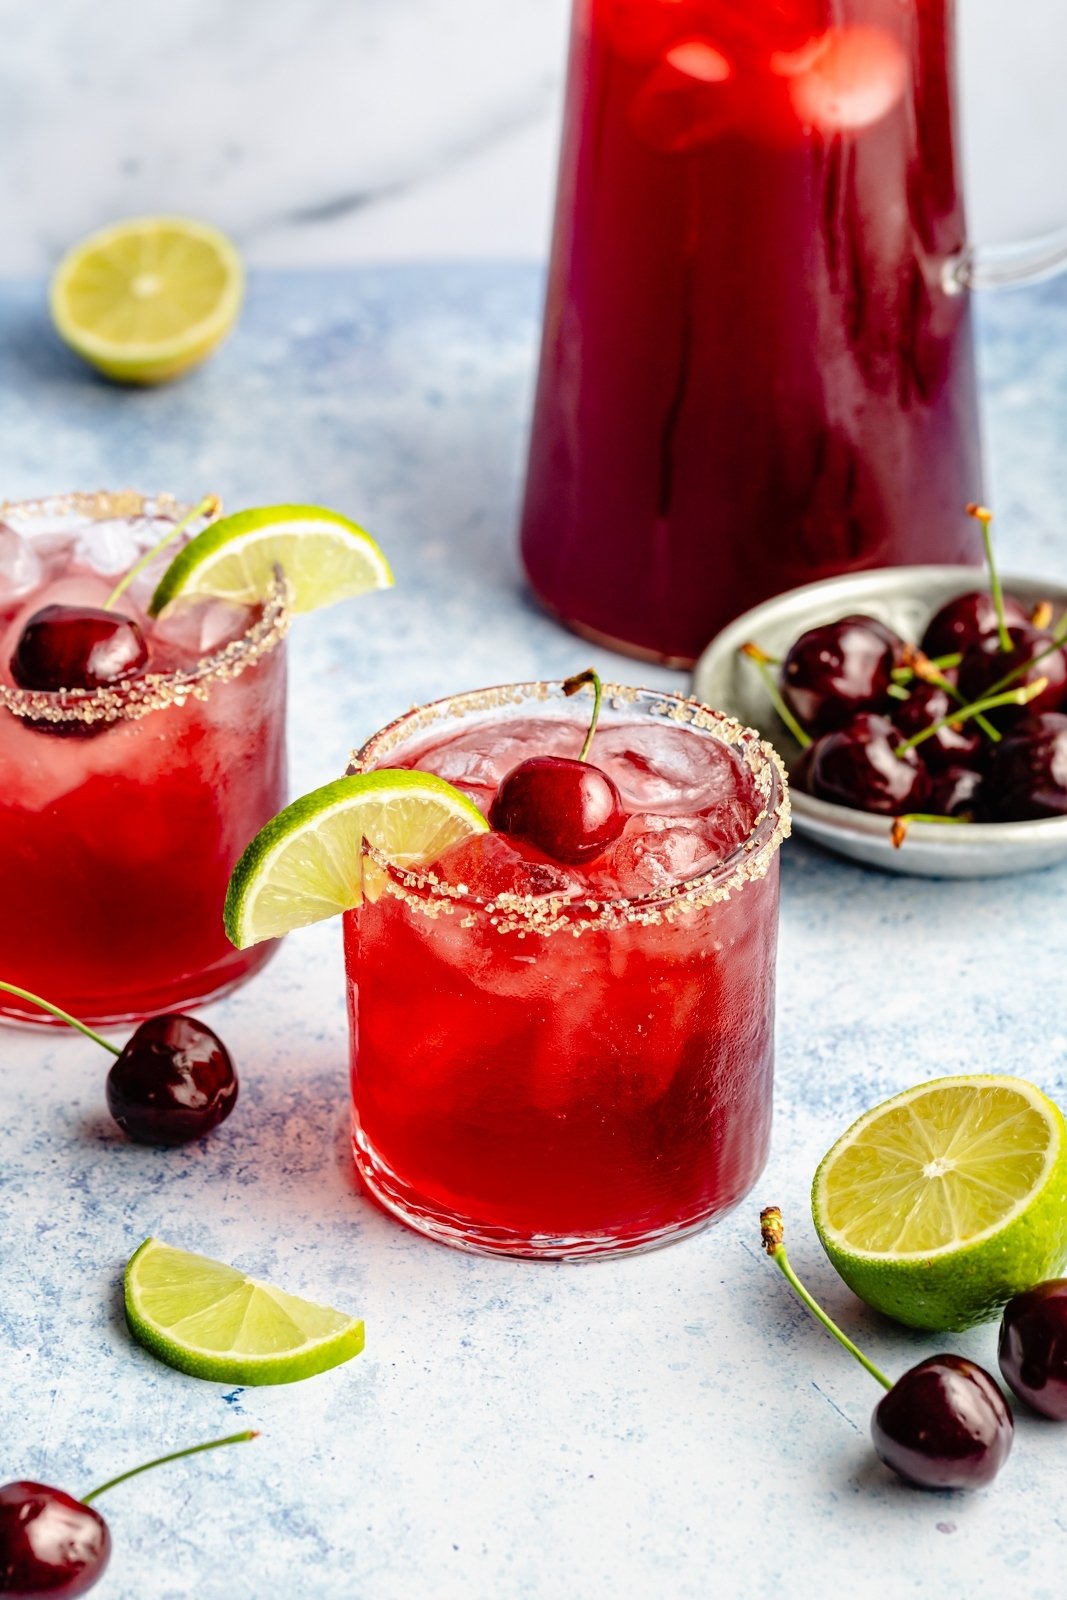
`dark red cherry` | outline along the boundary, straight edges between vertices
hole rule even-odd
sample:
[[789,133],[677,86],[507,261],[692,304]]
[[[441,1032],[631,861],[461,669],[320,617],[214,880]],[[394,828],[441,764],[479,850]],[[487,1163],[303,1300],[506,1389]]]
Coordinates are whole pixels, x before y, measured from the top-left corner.
[[903,736],[887,716],[865,714],[855,717],[845,728],[825,735],[815,744],[810,770],[810,791],[816,798],[876,814],[892,816],[923,811],[928,781],[926,771],[915,748],[896,753]]
[[40,691],[91,690],[111,684],[142,671],[148,660],[148,649],[141,629],[132,618],[98,608],[49,604],[31,616],[22,630],[10,664],[13,679],[21,688]]
[[1067,695],[1067,656],[1062,648],[1051,648],[1054,640],[1048,632],[1024,623],[1007,629],[1012,649],[1003,651],[997,634],[987,634],[968,647],[959,668],[958,688],[965,701],[971,703],[998,691],[997,687],[1008,674],[1017,673],[1008,688],[1023,688],[1042,678],[1047,679],[1047,688],[1026,707],[1004,706],[987,714],[994,726],[1007,727],[1030,714],[1056,710]]
[[[921,640],[921,649],[928,657],[939,657],[965,651],[977,638],[998,632],[998,619],[992,595],[987,592],[973,591],[955,597],[940,608],[930,620]],[[1004,595],[1003,602],[1006,622],[1009,628],[1027,623],[1029,619],[1022,605],[1010,596]]]
[[106,1085],[107,1104],[116,1122],[136,1142],[158,1145],[179,1145],[203,1136],[230,1115],[238,1095],[238,1083],[230,1055],[217,1035],[208,1026],[182,1014],[166,1014],[146,1020],[136,1029],[109,1072]]
[[801,750],[799,754],[789,767],[789,782],[791,787],[803,793],[811,793],[811,772],[816,744],[813,742]]
[[993,819],[999,821],[1023,821],[1067,815],[1067,715],[1050,711],[1026,719],[1007,732],[990,754],[983,792],[985,807]]
[[622,833],[627,818],[618,789],[612,779],[599,768],[576,759],[548,755],[529,758],[510,771],[501,782],[488,815],[492,828],[533,844],[552,859],[569,864],[582,864],[599,854]]
[[1004,1308],[999,1338],[998,1359],[1002,1375],[1014,1393],[1043,1415],[1058,1420],[1067,1420],[1067,1278],[1044,1282],[1013,1297]]
[[960,766],[947,766],[929,775],[925,808],[929,813],[939,816],[978,816],[982,809],[983,776],[978,769]]
[[44,1596],[68,1599],[88,1591],[103,1574],[111,1553],[111,1540],[106,1521],[93,1509],[58,1489],[31,1481],[17,1481],[0,1486],[0,1594],[8,1600]]
[[781,674],[781,688],[785,700],[802,725],[811,732],[820,733],[841,727],[859,712],[881,708],[903,646],[894,634],[876,619],[860,616],[849,616],[804,632],[795,642],[784,659]]
[[1013,1416],[995,1380],[977,1364],[952,1353],[929,1357],[902,1375],[875,1408],[870,1425],[875,1448],[881,1459],[909,1483],[930,1489],[975,1488],[991,1483],[1010,1452],[1013,1435]]
[[[922,759],[929,769],[936,770],[953,765],[966,764],[979,756],[986,741],[975,721],[967,721],[955,728],[949,723],[921,744]],[[914,686],[905,701],[897,702],[892,713],[892,719],[906,739],[948,716],[957,704],[945,689],[919,680]]]

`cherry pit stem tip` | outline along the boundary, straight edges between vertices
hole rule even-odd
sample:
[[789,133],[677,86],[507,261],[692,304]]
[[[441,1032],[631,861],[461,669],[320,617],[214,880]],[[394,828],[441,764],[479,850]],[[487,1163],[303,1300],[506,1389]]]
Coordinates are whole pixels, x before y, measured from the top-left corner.
[[789,1263],[784,1243],[784,1229],[780,1208],[772,1206],[763,1209],[760,1214],[761,1236],[765,1251],[782,1273],[796,1294],[815,1317],[857,1360],[887,1391],[892,1388],[891,1382],[835,1324],[800,1282]]

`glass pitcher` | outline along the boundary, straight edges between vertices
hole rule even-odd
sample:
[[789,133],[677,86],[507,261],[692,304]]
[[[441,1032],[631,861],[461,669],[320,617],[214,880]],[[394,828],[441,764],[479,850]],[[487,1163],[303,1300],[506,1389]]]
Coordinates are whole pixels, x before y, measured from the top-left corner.
[[832,574],[883,565],[980,560],[978,530],[964,506],[983,497],[969,289],[980,281],[1018,281],[1047,272],[1063,257],[1062,243],[988,255],[968,247],[956,150],[954,0],[576,0],[556,218],[522,527],[522,551],[531,585],[546,607],[577,631],[636,655],[688,664],[726,621],[771,594]]

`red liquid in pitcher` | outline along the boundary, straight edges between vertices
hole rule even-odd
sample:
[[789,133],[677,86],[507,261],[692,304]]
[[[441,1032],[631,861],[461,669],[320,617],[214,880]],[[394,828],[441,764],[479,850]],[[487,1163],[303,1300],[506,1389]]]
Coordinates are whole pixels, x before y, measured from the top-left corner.
[[640,653],[688,662],[729,619],[770,594],[835,573],[890,564],[979,560],[979,544],[963,507],[980,493],[979,443],[968,296],[945,291],[942,272],[966,241],[953,129],[952,0],[578,0],[556,226],[522,533],[524,559],[535,591],[563,621]]

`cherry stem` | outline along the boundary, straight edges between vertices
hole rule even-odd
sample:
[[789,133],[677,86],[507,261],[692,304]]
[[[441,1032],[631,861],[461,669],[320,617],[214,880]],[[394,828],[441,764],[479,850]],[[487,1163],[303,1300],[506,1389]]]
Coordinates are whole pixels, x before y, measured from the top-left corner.
[[998,692],[1022,676],[1038,663],[1062,648],[1067,641],[1067,612],[1054,631],[1050,643],[1035,656],[1023,661],[991,686],[989,693]]
[[1041,694],[1048,686],[1047,678],[1039,678],[1031,685],[1008,693],[991,695],[968,706],[963,707],[936,721],[895,747],[894,753],[898,758],[946,727],[953,726],[989,710],[1012,704],[1024,706]]
[[116,1046],[91,1028],[59,1007],[20,987],[0,980],[0,989],[28,1001],[49,1013],[61,1021],[80,1032],[116,1056],[123,1054],[121,1048]]
[[909,826],[913,823],[928,823],[942,825],[962,825],[971,824],[974,820],[968,815],[949,816],[941,814],[907,813],[894,818],[890,833],[891,843],[895,849],[901,848],[905,841]]
[[995,561],[993,556],[990,529],[993,514],[989,509],[981,505],[973,503],[967,506],[967,513],[977,520],[981,526],[983,543],[990,582],[990,586],[997,618],[997,624],[1001,650],[1006,653],[1011,650],[1012,644],[1006,621],[1002,591]]
[[594,702],[590,724],[577,759],[581,762],[586,762],[598,722],[602,697],[602,684],[598,673],[592,667],[565,680],[562,685],[564,695],[571,697],[587,684],[591,684],[593,688]]
[[104,1493],[133,1477],[162,1465],[189,1456],[223,1446],[256,1438],[260,1435],[257,1430],[248,1430],[179,1450],[155,1459],[127,1471],[101,1484],[81,1499],[81,1504],[88,1505]]
[[216,518],[221,510],[222,500],[216,495],[208,495],[169,529],[122,577],[104,602],[102,610],[111,610],[132,581],[183,531],[195,520],[203,517],[208,523]]
[[816,1318],[859,1362],[887,1391],[893,1387],[891,1382],[842,1331],[823,1310],[801,1283],[788,1261],[783,1239],[784,1235],[781,1212],[777,1206],[762,1209],[760,1218],[762,1239],[765,1250],[800,1299]]
[[753,662],[759,673],[776,712],[802,749],[808,749],[813,741],[787,706],[770,669],[776,660],[754,642],[749,641],[739,647],[740,653]]

